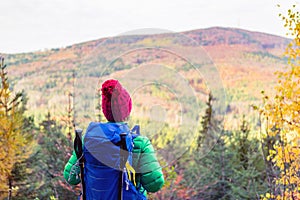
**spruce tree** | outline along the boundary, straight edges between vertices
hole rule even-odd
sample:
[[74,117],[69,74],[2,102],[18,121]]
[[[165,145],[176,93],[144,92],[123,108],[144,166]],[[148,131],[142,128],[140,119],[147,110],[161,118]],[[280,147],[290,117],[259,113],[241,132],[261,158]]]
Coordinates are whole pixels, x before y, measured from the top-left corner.
[[202,129],[200,131],[197,141],[197,148],[195,148],[191,154],[191,159],[190,163],[186,169],[183,183],[191,192],[191,199],[229,199],[230,187],[228,177],[232,172],[230,164],[230,153],[227,151],[224,138],[224,132],[222,128],[222,122],[218,120],[213,108],[214,97],[210,93],[208,97],[207,107],[205,111],[205,115],[202,118],[201,125]]
[[201,128],[197,142],[197,146],[191,154],[189,163],[185,170],[184,177],[182,183],[190,195],[189,199],[257,199],[262,192],[266,191],[266,181],[265,168],[260,145],[259,140],[251,137],[251,130],[249,125],[244,118],[239,130],[223,130],[222,125],[222,121],[218,120],[218,117],[213,108],[213,97],[210,95],[208,99],[206,112],[201,122],[202,130]]
[[262,154],[261,144],[259,140],[255,137],[254,137],[249,124],[243,116],[240,127],[238,130],[231,131],[227,138],[228,147],[227,147],[232,156],[231,155],[232,174],[229,176],[231,189],[231,194],[232,198],[239,199],[259,199],[261,193],[263,193],[267,190],[266,177],[266,170]]

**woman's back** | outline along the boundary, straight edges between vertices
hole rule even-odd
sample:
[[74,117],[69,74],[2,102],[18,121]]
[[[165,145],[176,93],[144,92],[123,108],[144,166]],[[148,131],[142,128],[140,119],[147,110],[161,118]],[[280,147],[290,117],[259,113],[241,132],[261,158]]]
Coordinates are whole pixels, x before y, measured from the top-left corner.
[[[107,80],[102,86],[102,109],[105,116],[109,122],[106,123],[92,122],[87,129],[84,139],[84,176],[86,192],[85,196],[87,200],[94,199],[117,199],[121,187],[122,179],[126,182],[123,188],[124,199],[146,199],[145,195],[146,191],[151,192],[156,192],[163,187],[164,181],[162,170],[156,157],[154,149],[150,141],[147,137],[133,134],[132,135],[128,126],[124,121],[128,118],[131,110],[131,98],[125,89],[115,80]],[[78,174],[78,168],[76,165],[77,158],[74,152],[65,167],[64,176],[67,181],[71,184],[78,184],[80,181]],[[126,166],[126,173],[123,173],[120,167],[120,163],[123,156],[120,149],[121,143],[121,135],[124,132],[126,136],[126,148],[129,152]]]

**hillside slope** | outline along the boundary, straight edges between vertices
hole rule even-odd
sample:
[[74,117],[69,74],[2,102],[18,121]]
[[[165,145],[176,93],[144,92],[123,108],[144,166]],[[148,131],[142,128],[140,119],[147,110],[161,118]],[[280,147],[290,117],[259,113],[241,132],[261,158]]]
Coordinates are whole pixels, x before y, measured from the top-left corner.
[[[282,56],[286,47],[290,40],[281,37],[263,33],[249,31],[240,29],[214,27],[212,28],[195,30],[179,33],[170,33],[154,35],[141,35],[121,36],[101,39],[73,45],[67,47],[28,53],[4,55],[8,66],[10,78],[15,90],[25,90],[29,98],[28,106],[30,113],[34,113],[38,118],[48,110],[60,114],[65,113],[68,101],[67,92],[75,93],[76,97],[75,102],[76,110],[88,120],[94,117],[97,88],[102,81],[109,77],[116,77],[124,80],[126,86],[130,89],[137,107],[135,111],[137,116],[152,118],[147,113],[155,112],[154,104],[164,108],[162,113],[170,122],[178,120],[179,113],[184,111],[184,105],[188,105],[193,97],[183,93],[179,94],[180,89],[184,90],[185,86],[173,88],[175,80],[184,79],[187,87],[191,89],[190,95],[195,95],[198,105],[204,105],[207,93],[213,90],[211,85],[215,83],[219,86],[213,92],[218,93],[223,87],[226,94],[226,104],[231,104],[230,110],[238,111],[238,107],[260,99],[260,90],[265,89],[270,89],[274,82],[274,72],[282,68],[287,60]],[[169,81],[165,82],[164,72],[168,74]],[[75,83],[73,77],[75,71],[76,76]],[[139,82],[131,81],[138,78]],[[186,99],[180,97],[186,95]]]

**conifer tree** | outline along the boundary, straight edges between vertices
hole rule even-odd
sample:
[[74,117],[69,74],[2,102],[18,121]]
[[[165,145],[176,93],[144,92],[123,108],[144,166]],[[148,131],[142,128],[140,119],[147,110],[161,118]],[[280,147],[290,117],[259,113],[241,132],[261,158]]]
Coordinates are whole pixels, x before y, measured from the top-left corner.
[[229,199],[230,187],[228,177],[231,172],[230,159],[230,155],[226,149],[223,130],[221,127],[221,121],[217,119],[213,109],[213,103],[214,99],[211,93],[209,95],[206,110],[201,122],[202,129],[197,140],[197,148],[192,152],[190,164],[185,171],[185,177],[183,183],[190,190],[189,193],[192,194],[191,199]]
[[265,192],[267,190],[266,177],[267,179],[266,172],[260,143],[257,138],[253,136],[253,131],[251,132],[250,125],[243,116],[239,129],[228,134],[227,141],[228,150],[231,154],[231,158],[232,174],[229,175],[231,190],[231,197],[235,199],[258,199],[261,193]]
[[96,111],[96,119],[99,123],[100,122],[103,120],[102,108],[101,105],[102,107],[101,103],[102,105],[101,97],[102,99],[101,94],[101,89],[98,89],[96,95],[96,109],[95,107]]
[[13,185],[12,171],[15,165],[23,161],[29,157],[32,151],[33,145],[33,137],[30,131],[25,131],[24,123],[25,115],[25,106],[26,102],[24,92],[19,92],[14,94],[11,90],[8,80],[6,66],[4,63],[4,58],[0,56],[0,76],[1,80],[0,95],[0,198],[4,196],[8,196],[8,199],[11,199],[15,190],[18,190]]
[[[239,130],[223,130],[222,123],[218,118],[213,108],[214,97],[209,94],[206,111],[201,123],[202,128],[197,141],[197,147],[191,154],[188,166],[185,170],[183,184],[187,190],[186,193],[190,194],[189,198],[194,199],[257,199],[261,193],[266,191],[265,177],[265,169],[258,140],[250,137],[250,125],[243,119]],[[216,143],[212,146],[213,141]]]
[[21,170],[25,168],[27,172],[21,182],[23,185],[14,196],[14,199],[19,200],[28,200],[37,198],[40,199],[49,199],[51,196],[57,199],[75,199],[75,192],[71,186],[67,184],[63,177],[63,169],[70,155],[70,149],[71,145],[69,139],[63,133],[63,127],[54,120],[49,112],[48,113],[45,118],[39,125],[39,129],[37,127],[38,135],[36,139],[38,143],[31,157],[29,158],[20,166]]

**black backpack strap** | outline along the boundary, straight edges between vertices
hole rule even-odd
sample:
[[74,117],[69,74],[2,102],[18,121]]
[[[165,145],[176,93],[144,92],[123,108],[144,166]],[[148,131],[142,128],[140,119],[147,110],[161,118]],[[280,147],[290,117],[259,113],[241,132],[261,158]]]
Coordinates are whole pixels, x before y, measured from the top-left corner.
[[83,200],[86,200],[85,188],[84,173],[84,165],[83,167],[84,161],[83,151],[82,146],[83,148],[82,139],[82,134],[83,130],[81,129],[75,129],[74,149],[76,154],[76,156],[79,161],[80,170],[81,180],[82,190]]

